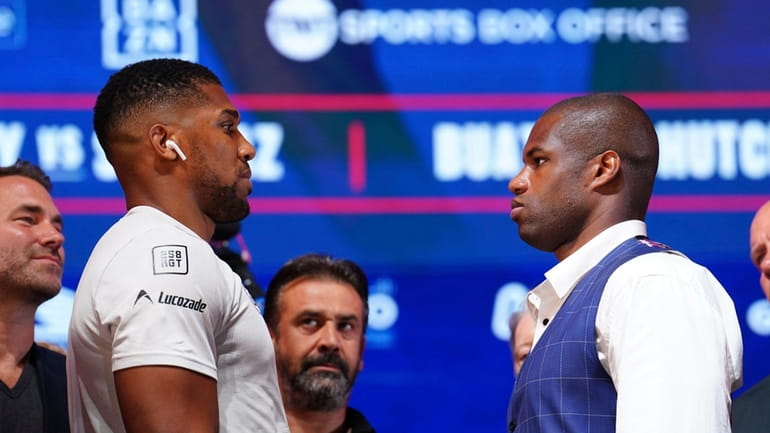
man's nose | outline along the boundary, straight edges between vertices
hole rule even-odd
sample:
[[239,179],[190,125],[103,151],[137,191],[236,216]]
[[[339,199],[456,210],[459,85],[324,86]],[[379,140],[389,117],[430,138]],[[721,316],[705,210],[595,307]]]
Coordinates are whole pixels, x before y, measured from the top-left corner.
[[57,225],[55,225],[52,223],[44,223],[40,225],[40,232],[39,236],[41,244],[51,247],[56,248],[60,248],[63,244],[65,239],[64,235]]
[[527,178],[525,174],[525,169],[522,169],[518,174],[509,181],[508,188],[510,192],[514,194],[519,195],[525,192],[528,188],[528,182]]
[[337,330],[336,325],[332,321],[328,321],[319,332],[319,347],[321,351],[339,351],[339,334]]
[[256,151],[254,146],[241,134],[241,142],[238,148],[238,153],[239,159],[243,160],[243,161],[247,162],[251,160],[255,157]]

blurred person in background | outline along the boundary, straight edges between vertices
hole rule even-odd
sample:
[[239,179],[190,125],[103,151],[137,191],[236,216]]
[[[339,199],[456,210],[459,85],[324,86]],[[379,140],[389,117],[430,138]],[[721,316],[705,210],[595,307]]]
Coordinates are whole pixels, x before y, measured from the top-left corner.
[[517,376],[523,364],[531,349],[534,336],[534,330],[535,326],[533,317],[526,309],[522,309],[511,314],[509,321],[510,334],[509,343],[512,357],[514,376]]
[[[733,433],[745,433],[770,432],[770,375],[747,390],[735,400],[732,413],[733,425]],[[760,276],[759,280],[760,286],[766,298],[770,302],[770,200],[759,209],[755,215],[750,228],[750,258],[759,271]]]
[[[217,223],[210,243],[216,255],[222,260],[229,265],[232,270],[241,278],[243,284],[253,299],[257,300],[259,304],[262,304],[264,292],[251,271],[249,267],[252,259],[251,254],[241,233],[241,222],[233,222],[229,223]],[[237,246],[237,250],[231,246],[234,242]]]

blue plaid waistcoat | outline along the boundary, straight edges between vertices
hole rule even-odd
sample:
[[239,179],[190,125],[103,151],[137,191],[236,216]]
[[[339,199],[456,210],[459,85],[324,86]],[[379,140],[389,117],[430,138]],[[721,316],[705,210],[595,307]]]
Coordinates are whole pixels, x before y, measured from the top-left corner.
[[617,395],[614,385],[598,359],[595,326],[597,308],[608,278],[620,265],[635,257],[648,253],[669,250],[665,245],[653,242],[643,237],[626,240],[606,256],[578,282],[525,361],[516,381],[508,412],[508,431],[519,433],[594,433],[615,432],[615,420]]

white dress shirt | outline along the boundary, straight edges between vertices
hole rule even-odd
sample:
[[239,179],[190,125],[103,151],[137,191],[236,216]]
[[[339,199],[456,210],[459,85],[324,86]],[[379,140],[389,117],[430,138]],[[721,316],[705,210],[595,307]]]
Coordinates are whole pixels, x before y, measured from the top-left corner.
[[[660,252],[642,255],[623,264],[610,276],[600,300],[596,318],[597,350],[600,361],[612,380],[618,393],[616,433],[730,433],[731,392],[742,384],[742,338],[733,302],[722,286],[707,269],[693,262],[680,253],[674,254]],[[604,231],[545,273],[546,280],[528,294],[527,304],[536,322],[533,348],[578,281],[616,246],[633,236],[646,235],[646,224],[638,220],[631,220],[614,225]]]

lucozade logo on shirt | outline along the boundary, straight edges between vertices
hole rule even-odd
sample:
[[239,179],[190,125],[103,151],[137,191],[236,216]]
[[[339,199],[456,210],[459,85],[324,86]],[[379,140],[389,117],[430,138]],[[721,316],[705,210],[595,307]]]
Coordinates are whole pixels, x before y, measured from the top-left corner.
[[158,297],[158,301],[160,304],[164,304],[176,306],[200,312],[203,312],[208,305],[201,299],[196,300],[176,295],[167,294],[161,291]]

